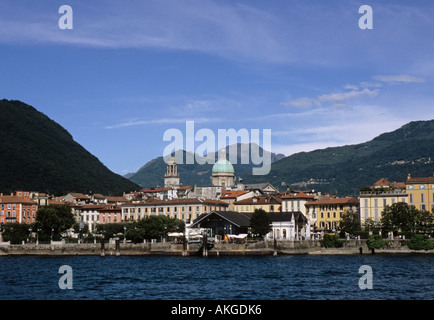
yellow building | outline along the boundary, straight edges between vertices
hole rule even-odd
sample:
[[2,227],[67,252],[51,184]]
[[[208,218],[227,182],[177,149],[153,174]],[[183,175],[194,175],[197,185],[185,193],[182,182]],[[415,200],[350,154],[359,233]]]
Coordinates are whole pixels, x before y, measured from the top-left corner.
[[313,225],[316,231],[334,232],[338,230],[339,222],[343,215],[345,213],[351,210],[355,213],[359,213],[359,199],[355,198],[347,198],[325,197],[321,198],[323,199],[312,201],[308,201],[305,205],[310,215],[316,218],[316,221]]
[[222,201],[209,199],[189,198],[183,199],[161,200],[154,199],[150,199],[144,202],[134,203],[130,203],[122,205],[122,221],[136,221],[147,216],[158,215],[164,215],[171,218],[176,218],[182,220],[186,223],[190,223],[202,214],[211,212],[212,211],[227,211],[228,204]]
[[257,196],[250,198],[241,200],[234,202],[234,210],[243,213],[251,213],[255,211],[255,209],[262,209],[267,212],[281,212],[281,200],[275,197],[271,196]]
[[378,223],[382,217],[382,213],[385,207],[400,202],[408,202],[408,196],[405,189],[405,183],[401,182],[396,183],[392,183],[383,178],[375,183],[372,187],[364,188],[360,191],[360,219],[362,226],[364,225],[366,220],[369,219],[377,223]]
[[408,201],[409,205],[414,205],[417,209],[421,210],[425,210],[431,212],[434,208],[434,177],[421,177],[411,178],[409,174],[407,181],[405,183],[406,187],[406,191],[408,195]]

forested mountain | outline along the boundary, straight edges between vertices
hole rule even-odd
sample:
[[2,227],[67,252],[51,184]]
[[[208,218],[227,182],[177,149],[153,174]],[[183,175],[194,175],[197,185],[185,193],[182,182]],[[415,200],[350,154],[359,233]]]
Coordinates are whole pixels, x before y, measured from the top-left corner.
[[[150,161],[143,166],[134,174],[128,174],[128,178],[132,181],[144,187],[149,187],[164,186],[164,175],[166,171],[166,164],[161,156]],[[187,186],[192,186],[196,185],[201,186],[206,186],[211,185],[211,177],[213,164],[199,164],[196,160],[193,164],[178,164],[178,170],[182,185]],[[233,163],[233,165],[236,177],[242,177],[251,175],[253,166],[257,167],[261,167],[261,165],[254,165],[250,162],[249,164],[241,164],[242,152],[242,145],[237,143],[237,161]],[[262,157],[270,157],[272,163],[273,162],[282,159],[285,155],[272,153],[264,155],[264,150],[259,146],[259,155]],[[213,158],[216,162],[218,159],[218,153],[210,153],[208,157]],[[230,147],[227,145],[226,150],[227,158],[229,159],[230,152]],[[251,159],[251,145],[248,145],[249,154],[246,158]],[[183,157],[185,163],[186,161],[186,151],[183,151]],[[195,160],[201,157],[195,154]]]
[[[342,195],[357,195],[361,187],[372,184],[381,178],[386,178],[392,182],[405,181],[409,173],[413,176],[434,176],[434,120],[411,122],[392,132],[382,134],[370,141],[364,143],[297,153],[287,157],[274,157],[270,173],[263,176],[252,175],[252,164],[246,165],[234,164],[235,175],[242,178],[245,183],[269,182],[283,190],[288,187],[292,189],[310,189]],[[129,179],[145,187],[162,185],[166,167],[162,157],[149,161]],[[191,165],[178,165],[182,185],[210,185],[212,164],[200,165],[196,163]]]
[[272,168],[268,176],[251,176],[245,178],[253,182],[268,181],[279,186],[284,182],[292,188],[299,188],[314,189],[344,195],[344,194],[357,195],[360,188],[372,184],[381,178],[385,178],[392,182],[405,182],[409,173],[414,177],[434,176],[434,120],[430,121],[419,121],[411,122],[392,132],[382,134],[370,141],[364,143],[339,147],[333,147],[307,152],[301,152],[282,159],[272,164]]
[[53,194],[65,194],[69,192],[88,192],[101,193],[107,195],[121,195],[123,191],[137,190],[139,186],[127,179],[112,172],[95,157],[74,140],[70,134],[61,126],[31,106],[19,101],[2,99],[0,103],[0,192],[12,192],[16,190],[38,191]]

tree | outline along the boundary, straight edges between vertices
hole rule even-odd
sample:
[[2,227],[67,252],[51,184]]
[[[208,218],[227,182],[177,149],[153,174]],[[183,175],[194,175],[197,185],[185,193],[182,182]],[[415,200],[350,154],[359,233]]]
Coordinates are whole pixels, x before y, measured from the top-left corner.
[[427,235],[419,234],[415,234],[411,239],[406,241],[407,246],[411,249],[414,250],[430,250],[434,249],[434,239],[430,239]]
[[387,243],[387,241],[383,239],[380,235],[372,235],[368,237],[367,241],[367,245],[373,254],[375,253],[375,249],[381,249],[385,247]]
[[253,233],[258,235],[261,237],[263,237],[272,230],[271,225],[271,220],[268,213],[264,212],[266,211],[262,209],[255,209],[250,221],[250,225],[252,232]]
[[400,232],[406,235],[412,235],[415,231],[415,222],[417,217],[420,213],[415,207],[403,202],[399,202],[390,206],[386,206],[383,211],[381,221],[383,232],[387,233],[392,231],[396,236],[398,232]]
[[11,244],[20,244],[23,242],[21,241],[26,241],[30,236],[30,231],[29,229],[35,230],[34,226],[33,224],[17,223],[8,223],[4,225],[2,225],[3,233],[3,237],[4,241],[10,241]]
[[343,247],[344,241],[339,239],[339,237],[338,235],[330,234],[324,234],[324,237],[322,241],[322,245],[326,248],[338,248]]
[[61,240],[61,234],[72,227],[75,221],[75,220],[70,207],[65,205],[55,205],[53,206],[45,206],[39,208],[36,214],[36,219],[35,228],[41,229],[40,238],[42,240],[50,240],[51,238],[54,240]]
[[144,239],[158,239],[166,236],[170,232],[183,231],[185,228],[185,223],[181,220],[175,218],[171,218],[164,215],[155,215],[146,217],[137,221],[137,228],[142,230]]
[[434,214],[424,210],[418,210],[417,214],[416,214],[414,223],[415,229],[415,233],[428,234],[432,234],[434,230]]
[[354,235],[358,234],[361,230],[361,226],[360,221],[357,214],[355,213],[351,210],[350,210],[346,212],[345,212],[342,217],[339,223],[340,233],[341,237],[345,235],[345,233],[351,234]]

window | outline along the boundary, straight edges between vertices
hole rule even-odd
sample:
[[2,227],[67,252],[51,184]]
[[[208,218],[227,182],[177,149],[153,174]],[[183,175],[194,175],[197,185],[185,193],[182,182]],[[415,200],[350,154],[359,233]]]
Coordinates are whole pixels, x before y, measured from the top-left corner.
[[420,206],[420,210],[425,211],[426,210],[426,206],[427,205],[423,204],[421,205]]
[[413,203],[413,194],[408,195],[411,197],[409,199],[410,203]]
[[425,188],[426,186],[422,184],[420,186],[420,190],[425,190]]
[[386,207],[387,203],[387,199],[383,199],[383,207]]
[[378,209],[375,209],[375,213],[374,211],[375,217],[376,222],[378,219]]
[[391,202],[392,200],[392,204],[395,204],[395,198],[392,198]]
[[364,215],[365,219],[368,218],[368,209],[364,209]]
[[422,193],[421,196],[421,202],[425,202],[425,194]]
[[367,207],[368,207],[368,199],[364,199],[364,206]]
[[377,207],[378,207],[378,199],[375,199],[374,202],[374,206]]
[[410,190],[414,190],[414,185],[409,185],[408,188]]

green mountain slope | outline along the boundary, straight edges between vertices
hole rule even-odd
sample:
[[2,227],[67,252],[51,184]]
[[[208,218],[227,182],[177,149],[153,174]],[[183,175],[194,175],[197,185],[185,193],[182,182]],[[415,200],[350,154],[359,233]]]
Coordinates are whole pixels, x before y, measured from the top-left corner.
[[270,173],[265,177],[251,176],[245,178],[256,182],[267,181],[280,186],[284,182],[292,188],[301,187],[339,194],[349,194],[356,195],[361,187],[372,184],[382,177],[392,181],[405,181],[408,174],[415,176],[432,176],[434,172],[434,120],[429,121],[419,121],[411,122],[392,132],[385,133],[368,142],[360,144],[329,148],[307,152],[297,153],[273,163]]
[[[129,177],[130,180],[144,187],[149,187],[164,186],[164,175],[166,171],[166,164],[162,156],[150,161],[138,170],[136,173]],[[196,160],[194,164],[179,164],[178,169],[181,184],[185,186],[207,186],[211,185],[211,177],[213,164],[198,164]],[[233,163],[233,165],[236,177],[242,177],[251,175],[253,164],[241,164],[242,150],[241,144],[237,144],[237,161]],[[272,162],[282,159],[285,155],[272,153],[269,155]],[[219,156],[215,153],[208,155],[217,161]],[[262,148],[259,148],[260,156],[264,156]],[[183,159],[186,160],[186,152],[183,150]],[[229,156],[229,147],[226,147],[226,152]],[[250,159],[250,152],[251,148],[249,144],[249,154],[248,159]],[[259,165],[254,167],[261,167]]]
[[120,195],[124,191],[135,190],[139,188],[136,184],[112,172],[106,167],[94,156],[77,143],[67,131],[58,124],[31,106],[19,101],[10,101],[5,99],[0,101],[0,191],[5,192],[20,190],[47,192],[55,194],[65,194],[69,192],[91,192],[109,195]]
[[[374,184],[379,178],[385,178],[391,181],[405,181],[409,173],[413,176],[434,176],[434,120],[411,122],[392,132],[383,134],[370,141],[360,144],[326,148],[309,152],[302,152],[286,157],[273,159],[270,174],[262,176],[252,176],[251,165],[234,165],[236,177],[242,177],[245,183],[269,182],[283,190],[288,186],[293,189],[310,189],[342,195],[357,195],[361,187]],[[164,161],[161,156],[149,162],[129,179],[143,186],[163,186],[163,178],[166,168]],[[184,164],[178,166],[182,185],[209,185],[212,165]]]

